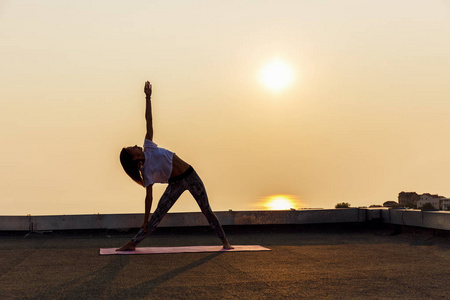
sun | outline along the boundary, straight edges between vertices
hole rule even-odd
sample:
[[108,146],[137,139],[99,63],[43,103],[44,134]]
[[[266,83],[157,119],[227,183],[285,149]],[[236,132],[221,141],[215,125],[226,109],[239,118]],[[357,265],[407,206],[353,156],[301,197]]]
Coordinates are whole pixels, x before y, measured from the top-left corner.
[[287,87],[292,82],[293,78],[293,74],[292,70],[289,65],[278,58],[277,58],[272,61],[263,67],[260,72],[260,79],[263,85],[267,87],[274,92],[278,92]]
[[269,210],[287,210],[293,208],[295,208],[297,205],[296,201],[295,201],[293,196],[287,195],[273,195],[268,197],[267,197],[264,204],[265,208]]

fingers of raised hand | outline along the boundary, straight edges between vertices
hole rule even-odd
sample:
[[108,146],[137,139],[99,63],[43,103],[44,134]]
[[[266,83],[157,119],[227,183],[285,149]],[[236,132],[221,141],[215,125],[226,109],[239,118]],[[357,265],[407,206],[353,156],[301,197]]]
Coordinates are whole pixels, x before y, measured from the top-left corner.
[[151,93],[152,89],[152,86],[150,82],[148,81],[146,82],[145,83],[144,91],[147,95],[147,93]]

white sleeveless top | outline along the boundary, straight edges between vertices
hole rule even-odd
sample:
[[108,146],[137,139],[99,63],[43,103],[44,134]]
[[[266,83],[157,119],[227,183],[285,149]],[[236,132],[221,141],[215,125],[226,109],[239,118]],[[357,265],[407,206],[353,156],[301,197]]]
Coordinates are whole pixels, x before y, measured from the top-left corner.
[[146,139],[144,141],[144,145],[145,162],[141,170],[144,182],[144,187],[148,186],[155,183],[167,183],[172,171],[172,161],[174,153],[166,149],[158,147],[153,141]]

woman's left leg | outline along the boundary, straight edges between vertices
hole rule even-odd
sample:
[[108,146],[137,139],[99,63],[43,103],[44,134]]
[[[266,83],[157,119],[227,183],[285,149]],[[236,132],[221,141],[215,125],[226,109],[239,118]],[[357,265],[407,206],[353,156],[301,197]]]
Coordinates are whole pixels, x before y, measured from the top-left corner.
[[198,175],[194,170],[184,181],[187,185],[186,187],[192,195],[198,204],[202,212],[207,219],[210,225],[221,240],[224,244],[228,242],[223,229],[218,219],[213,212],[209,204],[207,195],[206,190],[202,181]]

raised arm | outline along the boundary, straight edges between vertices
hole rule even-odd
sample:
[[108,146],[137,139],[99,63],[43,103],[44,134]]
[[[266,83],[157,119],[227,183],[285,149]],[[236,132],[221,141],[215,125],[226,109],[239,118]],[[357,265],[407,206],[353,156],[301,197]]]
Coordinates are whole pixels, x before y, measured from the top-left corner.
[[147,132],[145,138],[149,140],[153,140],[153,132],[152,117],[151,98],[152,90],[152,86],[151,84],[148,80],[145,84],[144,91],[146,95],[146,110],[145,114],[146,122],[146,126]]

